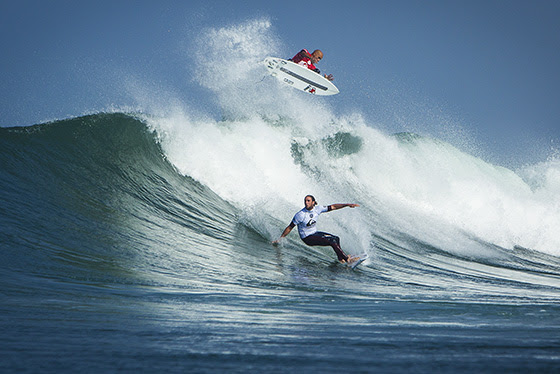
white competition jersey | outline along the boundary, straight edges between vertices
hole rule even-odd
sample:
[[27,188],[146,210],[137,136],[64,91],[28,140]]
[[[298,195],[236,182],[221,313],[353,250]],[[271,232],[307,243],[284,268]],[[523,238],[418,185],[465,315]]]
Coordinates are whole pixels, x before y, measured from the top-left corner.
[[299,234],[302,239],[317,232],[316,226],[316,222],[317,218],[320,214],[328,211],[328,208],[325,206],[316,206],[310,211],[305,208],[296,213],[292,221],[296,226],[297,224]]

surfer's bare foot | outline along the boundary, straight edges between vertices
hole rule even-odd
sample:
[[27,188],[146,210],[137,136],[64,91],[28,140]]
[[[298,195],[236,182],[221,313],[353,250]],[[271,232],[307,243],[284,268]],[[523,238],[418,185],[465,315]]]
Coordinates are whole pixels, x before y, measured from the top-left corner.
[[359,258],[355,256],[348,256],[347,260],[342,260],[339,262],[344,263],[345,263],[349,264],[357,260]]

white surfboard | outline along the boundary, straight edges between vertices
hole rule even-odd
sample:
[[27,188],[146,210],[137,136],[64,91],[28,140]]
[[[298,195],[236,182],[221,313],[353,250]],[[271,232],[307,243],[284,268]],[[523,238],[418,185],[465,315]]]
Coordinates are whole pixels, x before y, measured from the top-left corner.
[[363,262],[369,257],[367,253],[365,253],[357,257],[357,259],[347,264],[352,269],[354,269]]
[[321,75],[305,67],[284,59],[273,57],[268,57],[263,61],[271,74],[281,81],[297,89],[316,95],[333,95],[339,93],[339,91],[335,85]]

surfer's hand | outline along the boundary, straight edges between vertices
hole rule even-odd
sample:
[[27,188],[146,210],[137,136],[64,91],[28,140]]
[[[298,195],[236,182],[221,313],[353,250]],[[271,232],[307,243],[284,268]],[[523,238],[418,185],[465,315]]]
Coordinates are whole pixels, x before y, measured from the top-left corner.
[[327,80],[332,81],[334,80],[334,78],[332,74],[329,74],[327,77],[326,73],[324,76]]

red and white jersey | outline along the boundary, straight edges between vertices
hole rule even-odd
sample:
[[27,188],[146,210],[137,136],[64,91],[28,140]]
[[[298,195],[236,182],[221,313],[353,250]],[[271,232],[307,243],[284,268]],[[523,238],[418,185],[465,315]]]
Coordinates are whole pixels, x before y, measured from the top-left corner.
[[293,62],[299,65],[305,66],[309,69],[314,71],[319,72],[319,69],[316,68],[311,61],[309,57],[305,57],[308,56],[304,53],[311,54],[305,49],[303,49],[295,55],[291,60]]

